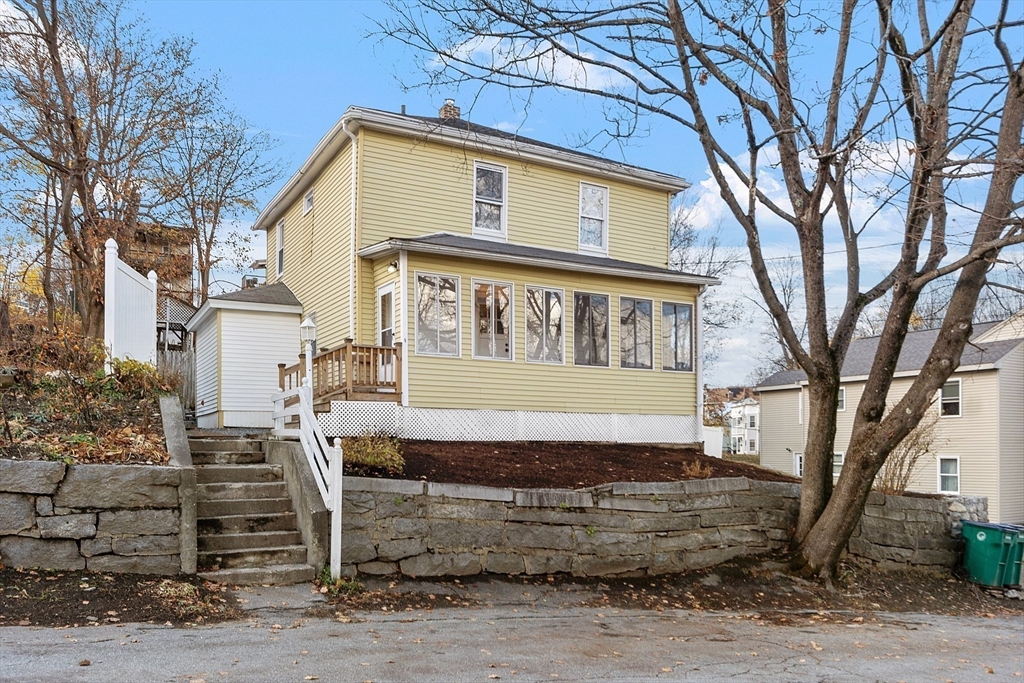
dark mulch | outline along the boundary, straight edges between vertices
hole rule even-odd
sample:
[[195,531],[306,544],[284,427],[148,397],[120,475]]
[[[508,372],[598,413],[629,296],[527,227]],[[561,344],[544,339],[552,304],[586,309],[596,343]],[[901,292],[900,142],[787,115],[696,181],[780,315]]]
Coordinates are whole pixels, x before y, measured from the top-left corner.
[[752,465],[708,457],[692,449],[625,444],[601,444],[546,442],[445,442],[402,440],[401,445],[406,464],[404,472],[392,478],[421,479],[437,482],[523,488],[576,488],[600,485],[618,481],[661,482],[700,478],[745,476],[755,480],[794,482],[798,480],[784,474]]
[[84,571],[21,570],[0,567],[0,626],[66,626],[109,625],[131,622],[169,623],[176,625],[207,623],[243,618],[242,614],[226,598],[226,588],[195,577],[161,577],[127,574],[106,574]]

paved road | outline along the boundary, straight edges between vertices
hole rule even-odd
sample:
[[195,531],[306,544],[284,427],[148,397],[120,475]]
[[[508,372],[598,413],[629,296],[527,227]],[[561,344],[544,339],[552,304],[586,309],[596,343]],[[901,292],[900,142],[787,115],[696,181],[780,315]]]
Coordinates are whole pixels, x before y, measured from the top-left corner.
[[824,623],[795,618],[796,626],[782,626],[740,614],[576,608],[546,598],[492,602],[491,606],[437,610],[425,613],[359,613],[352,622],[304,615],[310,596],[306,586],[287,592],[257,592],[248,595],[249,620],[185,629],[139,624],[68,629],[0,628],[0,681],[100,681],[234,682],[385,681],[693,681],[807,681],[837,683],[845,681],[1024,681],[1024,619],[938,617],[929,615],[880,614],[862,623]]

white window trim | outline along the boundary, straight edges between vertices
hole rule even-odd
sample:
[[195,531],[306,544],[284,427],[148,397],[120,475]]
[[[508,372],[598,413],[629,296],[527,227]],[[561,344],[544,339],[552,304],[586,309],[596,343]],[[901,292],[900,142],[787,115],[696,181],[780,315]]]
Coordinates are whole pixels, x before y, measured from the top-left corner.
[[[656,315],[656,304],[655,300],[642,297],[621,295],[619,297],[619,313],[617,317],[619,321],[619,353],[617,354],[619,359],[619,368],[623,370],[632,371],[653,372],[656,368],[654,344],[655,342],[654,329],[654,319]],[[621,351],[622,341],[621,337],[622,331],[621,317],[622,305],[622,299],[629,298],[634,301],[646,301],[651,303],[651,367],[647,368],[643,367],[631,367],[622,365]]]
[[[525,284],[524,287],[524,316],[523,320],[524,348],[524,356],[527,363],[556,366],[559,365],[564,366],[566,363],[566,347],[567,335],[566,333],[567,325],[565,313],[565,290],[561,288],[538,285]],[[562,350],[560,362],[554,362],[542,360],[531,360],[526,350],[527,321],[526,319],[528,308],[526,301],[528,300],[527,289],[538,289],[544,291],[558,292],[561,294],[562,308]]]
[[[573,325],[572,333],[573,339],[573,366],[575,367],[608,370],[609,369],[619,369],[611,363],[612,353],[612,340],[614,332],[612,322],[618,315],[618,309],[613,313],[611,307],[613,296],[609,293],[581,290],[573,290],[573,303],[572,310],[573,314],[571,317]],[[607,350],[608,364],[604,366],[598,365],[577,365],[576,360],[575,337],[575,297],[577,294],[606,297],[608,301],[608,329]]]
[[801,387],[798,392],[798,409],[797,414],[798,420],[798,424],[803,424],[803,388]]
[[[578,201],[578,219],[577,223],[578,251],[584,253],[607,256],[609,250],[608,246],[609,238],[609,223],[610,187],[591,182],[581,181],[579,190]],[[582,195],[584,186],[596,187],[604,189],[605,195],[603,223],[602,246],[598,247],[591,245],[585,245],[580,240],[581,234],[581,222],[584,217],[582,213]]]
[[[453,358],[457,359],[462,357],[462,348],[461,343],[462,339],[461,276],[428,271],[414,271],[413,278],[412,296],[414,324],[414,355],[439,358]],[[419,316],[417,308],[418,280],[419,276],[426,276],[455,279],[456,283],[456,341],[457,349],[455,354],[430,353],[418,351],[419,328],[418,330]]]
[[838,391],[839,391],[839,399],[841,403],[842,407],[840,408],[837,407],[837,412],[846,412],[846,387],[840,387]]
[[757,422],[757,414],[747,414],[747,424],[746,429],[758,429]]
[[[515,361],[515,290],[514,283],[507,281],[495,280],[484,278],[471,278],[471,298],[471,348],[472,352],[471,357],[476,360],[495,361],[506,363]],[[509,287],[510,297],[509,301],[510,311],[509,348],[510,358],[506,359],[489,356],[476,356],[477,341],[476,308],[475,292],[477,284],[498,285]]]
[[799,452],[795,452],[793,455],[794,457],[794,461],[793,468],[794,476],[802,478],[803,464],[803,453]]
[[275,259],[276,279],[281,279],[283,275],[284,257],[284,234],[285,222],[283,219],[277,222],[275,240]]
[[939,388],[938,395],[938,409],[940,419],[953,419],[962,417],[964,412],[964,408],[963,387],[962,378],[950,378],[943,384],[947,383],[956,382],[958,386],[958,414],[954,415],[943,415],[942,406],[943,401],[942,396],[942,387]]
[[[507,241],[508,191],[508,167],[504,165],[475,160],[473,174],[472,208],[471,219],[473,237],[503,242]],[[478,228],[476,222],[476,202],[480,201],[494,205],[499,205],[491,199],[483,198],[478,199],[476,192],[476,180],[478,167],[502,173],[502,196],[500,225],[501,229],[499,233],[483,228]]]
[[395,313],[397,309],[395,291],[395,282],[390,282],[376,288],[376,316],[375,345],[381,345],[380,335],[381,331],[382,314],[380,302],[383,295],[389,293],[392,297],[391,327],[393,343],[398,339],[396,332],[396,317]]
[[840,466],[840,474],[845,464],[845,452],[839,451],[841,452],[833,452],[833,479],[838,479],[838,476],[835,471],[835,460],[837,457],[841,459]]
[[[697,369],[696,329],[696,322],[694,318],[696,311],[696,306],[691,303],[662,300],[661,305],[668,304],[675,306],[689,306],[691,310],[691,370],[683,370],[665,367],[664,346],[660,341],[665,331],[661,329],[662,334],[659,338],[659,347],[661,347],[661,370],[665,372],[674,372],[695,374]],[[663,328],[664,324],[664,314],[663,310],[659,312],[659,326]]]
[[[962,487],[962,474],[961,469],[960,456],[940,456],[936,456],[937,480],[937,492],[941,494],[952,495],[960,495]],[[957,464],[957,471],[956,475],[957,487],[956,491],[944,491],[942,488],[942,477],[941,464],[943,460],[954,460]],[[952,476],[948,474],[944,476]]]
[[303,217],[309,213],[313,210],[314,206],[314,189],[310,189],[304,196],[303,201]]

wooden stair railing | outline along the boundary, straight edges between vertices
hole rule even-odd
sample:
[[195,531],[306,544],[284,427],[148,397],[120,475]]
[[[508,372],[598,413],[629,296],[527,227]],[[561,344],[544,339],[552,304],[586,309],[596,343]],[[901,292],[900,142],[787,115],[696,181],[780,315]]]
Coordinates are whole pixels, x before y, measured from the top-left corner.
[[[402,385],[402,343],[398,342],[392,347],[357,345],[350,339],[346,339],[344,345],[317,353],[312,360],[312,375],[310,382],[314,404],[321,405],[333,398],[352,400],[381,400],[385,398],[396,401],[401,401]],[[301,385],[306,371],[305,354],[299,354],[299,363],[289,366],[279,363],[279,385],[283,392]]]

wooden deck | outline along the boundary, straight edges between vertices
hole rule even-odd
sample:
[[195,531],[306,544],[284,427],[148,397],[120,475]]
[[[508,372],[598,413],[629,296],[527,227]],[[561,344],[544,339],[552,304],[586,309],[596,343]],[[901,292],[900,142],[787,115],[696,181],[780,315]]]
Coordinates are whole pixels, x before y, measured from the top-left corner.
[[[349,400],[360,401],[383,401],[400,402],[402,395],[402,344],[398,343],[393,347],[358,345],[347,339],[341,346],[318,353],[312,358],[312,375],[310,379],[314,408],[318,412],[329,412],[331,401]],[[306,376],[306,354],[300,354],[298,363],[291,366],[279,364],[279,382],[282,392],[299,386]]]

